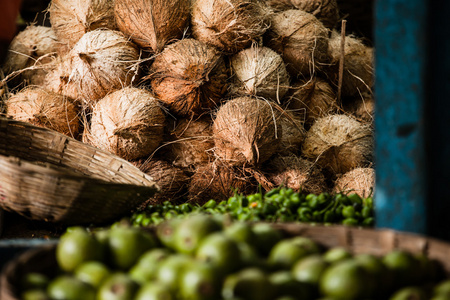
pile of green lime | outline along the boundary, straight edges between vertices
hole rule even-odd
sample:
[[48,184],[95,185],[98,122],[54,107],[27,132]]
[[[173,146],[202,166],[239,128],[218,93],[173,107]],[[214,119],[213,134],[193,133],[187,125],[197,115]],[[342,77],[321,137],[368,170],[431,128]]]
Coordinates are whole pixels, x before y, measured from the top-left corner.
[[381,256],[366,254],[355,255],[340,247],[326,248],[311,239],[300,236],[289,236],[269,223],[229,222],[220,217],[203,214],[193,214],[188,217],[171,219],[149,231],[133,226],[115,226],[107,229],[90,232],[81,227],[71,228],[62,235],[56,249],[57,270],[52,275],[36,273],[23,274],[20,290],[22,299],[109,300],[179,299],[230,300],[318,300],[388,299],[392,300],[411,299],[450,299],[450,280],[446,280],[440,271],[440,264],[422,255],[415,255],[398,249]]
[[155,225],[178,215],[184,215],[194,212],[201,212],[211,214],[228,214],[233,220],[248,221],[289,222],[297,222],[331,224],[341,224],[353,226],[363,226],[370,227],[374,225],[374,207],[372,197],[362,198],[356,193],[346,195],[341,193],[332,195],[328,193],[314,194],[304,194],[295,192],[290,188],[278,187],[266,193],[260,192],[245,196],[237,193],[226,201],[217,202],[214,198],[203,205],[184,203],[179,205],[173,204],[168,201],[161,204],[150,205],[134,213],[130,219],[133,224],[139,226]]

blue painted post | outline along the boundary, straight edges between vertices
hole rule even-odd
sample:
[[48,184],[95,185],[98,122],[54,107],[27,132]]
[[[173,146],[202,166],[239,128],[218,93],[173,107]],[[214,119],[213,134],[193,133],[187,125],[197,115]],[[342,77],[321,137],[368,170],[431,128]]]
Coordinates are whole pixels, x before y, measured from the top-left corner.
[[[450,132],[448,128],[450,117],[450,66],[448,33],[450,29],[448,20],[449,2],[418,0],[376,0],[375,5],[375,68],[376,72],[375,91],[376,102],[375,133],[376,179],[376,226],[424,234],[450,240],[450,200],[445,199],[449,196],[450,180],[448,173],[450,166]],[[440,24],[440,29],[435,24]]]

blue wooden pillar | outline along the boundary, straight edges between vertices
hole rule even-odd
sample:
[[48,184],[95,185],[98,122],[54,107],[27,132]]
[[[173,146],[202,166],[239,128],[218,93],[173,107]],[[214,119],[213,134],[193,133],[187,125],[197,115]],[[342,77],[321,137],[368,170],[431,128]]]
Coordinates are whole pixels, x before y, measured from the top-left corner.
[[375,203],[376,207],[376,226],[424,234],[444,239],[450,240],[450,174],[450,84],[450,42],[448,37],[450,32],[449,1],[409,0],[376,0],[375,5],[375,68],[376,72],[375,89],[376,104],[375,131],[376,187]]

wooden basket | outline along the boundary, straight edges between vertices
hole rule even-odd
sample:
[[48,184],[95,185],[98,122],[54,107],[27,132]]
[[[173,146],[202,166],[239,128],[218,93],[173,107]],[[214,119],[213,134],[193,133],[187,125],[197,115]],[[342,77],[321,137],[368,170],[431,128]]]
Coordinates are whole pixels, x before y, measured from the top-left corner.
[[66,224],[103,223],[114,219],[135,208],[154,194],[159,189],[151,178],[127,161],[112,154],[81,142],[55,131],[35,126],[27,123],[0,117],[0,208],[18,213],[30,219],[41,220]]
[[[420,235],[389,230],[383,230],[352,228],[344,226],[316,226],[297,224],[275,223],[273,226],[285,232],[287,236],[301,236],[308,237],[327,248],[339,246],[344,247],[354,254],[366,253],[381,256],[395,249],[405,250],[415,254],[426,254],[429,258],[440,262],[447,276],[450,276],[450,243]],[[0,280],[0,299],[5,300],[19,300],[18,285],[20,281],[20,276],[29,272],[40,272],[51,277],[57,271],[57,263],[55,257],[55,251],[56,245],[41,247],[26,251],[15,259],[8,262],[4,268]]]

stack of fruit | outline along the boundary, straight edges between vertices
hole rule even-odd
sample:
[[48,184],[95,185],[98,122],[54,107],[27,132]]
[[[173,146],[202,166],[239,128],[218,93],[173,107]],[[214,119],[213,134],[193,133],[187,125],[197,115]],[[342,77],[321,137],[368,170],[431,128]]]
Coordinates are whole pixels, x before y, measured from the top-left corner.
[[22,299],[109,299],[248,299],[252,300],[325,299],[450,299],[449,282],[444,279],[439,263],[424,256],[396,249],[381,256],[366,254],[353,255],[349,250],[340,247],[326,248],[311,239],[300,236],[290,236],[266,223],[224,222],[222,218],[199,214],[184,218],[175,218],[160,225],[152,232],[132,227],[118,226],[103,230],[89,232],[79,227],[72,228],[64,234],[56,247],[56,258],[57,266],[52,274],[32,273],[23,274],[20,288]]

